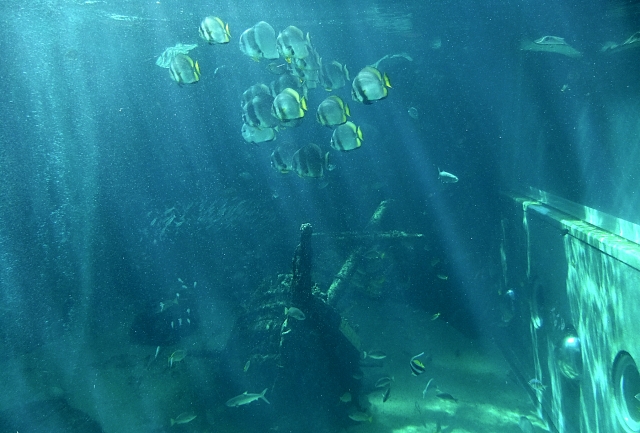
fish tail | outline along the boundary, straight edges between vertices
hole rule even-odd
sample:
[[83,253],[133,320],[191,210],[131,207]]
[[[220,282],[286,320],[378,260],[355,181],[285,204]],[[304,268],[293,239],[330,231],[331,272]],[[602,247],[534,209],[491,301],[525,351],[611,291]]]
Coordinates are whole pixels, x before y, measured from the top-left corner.
[[262,393],[261,393],[259,398],[263,400],[268,404],[270,404],[270,402],[266,399],[265,395],[268,389],[269,388],[265,388]]
[[171,426],[175,425],[176,422],[175,421],[172,417],[170,420],[170,424]]
[[388,76],[385,71],[383,78],[385,87],[392,88],[392,86],[390,80]]

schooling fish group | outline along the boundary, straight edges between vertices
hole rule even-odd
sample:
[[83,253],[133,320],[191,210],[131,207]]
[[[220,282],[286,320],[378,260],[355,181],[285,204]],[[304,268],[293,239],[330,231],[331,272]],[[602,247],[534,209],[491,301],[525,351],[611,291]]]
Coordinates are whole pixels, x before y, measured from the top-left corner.
[[[330,92],[346,87],[351,80],[351,96],[354,101],[367,105],[387,97],[391,84],[388,75],[377,68],[379,61],[372,66],[365,66],[356,74],[352,81],[347,66],[335,60],[324,61],[311,42],[311,36],[292,24],[278,33],[268,22],[260,21],[240,34],[239,47],[242,53],[256,62],[268,60],[264,71],[278,76],[269,83],[257,83],[246,89],[242,96],[241,103],[243,123],[241,129],[242,136],[247,143],[260,143],[272,141],[287,130],[301,125],[308,109],[308,94],[310,90],[320,87]],[[339,95],[330,95],[317,106],[316,115],[317,122],[334,130],[325,143],[338,152],[348,152],[362,147],[365,136],[360,126],[348,119],[352,111]],[[270,157],[273,168],[283,174],[293,171],[301,178],[320,178],[335,167],[329,163],[329,153],[316,144],[308,143],[289,150],[276,148]],[[162,67],[168,68],[172,79],[180,86],[199,83],[201,76],[200,63],[189,55],[198,45],[179,44],[166,50],[156,63]],[[229,24],[219,17],[211,15],[201,20],[198,30],[199,37],[211,45],[226,45],[232,40]]]

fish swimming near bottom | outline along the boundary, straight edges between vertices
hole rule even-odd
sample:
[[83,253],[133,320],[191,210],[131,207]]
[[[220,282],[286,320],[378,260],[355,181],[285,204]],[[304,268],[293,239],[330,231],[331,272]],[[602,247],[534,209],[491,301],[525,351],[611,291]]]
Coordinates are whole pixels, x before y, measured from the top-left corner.
[[173,352],[168,358],[168,362],[169,368],[173,367],[173,365],[185,359],[187,352],[184,350],[180,349]]
[[456,183],[459,181],[458,177],[451,173],[444,171],[443,171],[438,168],[438,172],[439,174],[438,176],[441,182],[446,183]]
[[305,314],[301,310],[297,308],[292,306],[293,307],[285,307],[284,314],[287,316],[300,321],[305,320],[306,318]]
[[195,419],[197,415],[192,413],[186,412],[184,412],[180,414],[175,418],[171,418],[170,422],[171,426],[176,425],[182,424],[186,424],[190,422]]
[[350,414],[349,413],[349,418],[355,421],[360,422],[369,421],[367,422],[372,422],[372,416],[369,414],[364,412],[356,411]]
[[436,394],[436,396],[441,399],[444,400],[452,401],[457,403],[458,401],[458,399],[454,398],[451,394],[447,393],[440,393]]
[[226,406],[231,407],[236,407],[248,404],[260,399],[264,400],[267,404],[271,403],[264,397],[268,389],[267,388],[261,393],[249,393],[245,391],[244,393],[230,399],[226,402]]

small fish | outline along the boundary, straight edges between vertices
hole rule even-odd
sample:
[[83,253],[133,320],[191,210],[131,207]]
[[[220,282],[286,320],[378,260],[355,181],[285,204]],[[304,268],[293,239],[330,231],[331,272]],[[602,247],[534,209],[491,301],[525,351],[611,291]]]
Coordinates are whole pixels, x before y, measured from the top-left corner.
[[352,374],[352,377],[356,380],[360,380],[362,379],[364,375],[362,371],[360,369]]
[[530,420],[525,416],[521,416],[519,420],[519,427],[522,432],[523,433],[533,433],[534,431],[533,426]]
[[350,116],[350,110],[347,104],[339,97],[335,95],[331,95],[319,104],[316,114],[316,118],[319,123],[324,126],[332,127],[343,124],[347,121],[347,117]]
[[180,414],[175,418],[171,418],[170,423],[171,421],[171,426],[176,425],[182,424],[186,424],[190,422],[195,419],[197,415],[188,412],[184,412]]
[[382,74],[379,70],[371,66],[367,66],[360,71],[353,80],[352,87],[352,100],[366,104],[370,104],[375,101],[386,98],[388,94],[388,88],[391,88],[391,84],[389,78],[386,73]]
[[387,401],[389,399],[390,395],[390,386],[387,386],[385,390],[382,395],[382,401],[383,403]]
[[306,317],[304,313],[299,309],[295,307],[288,307],[290,308],[285,307],[285,315],[294,319],[301,321],[306,319]]
[[249,370],[251,361],[249,359],[245,364],[243,368],[243,372],[245,372],[245,373]]
[[292,59],[304,59],[309,56],[309,49],[310,45],[308,38],[305,38],[304,33],[298,28],[294,26],[289,26],[280,32],[276,40],[276,44],[279,54],[289,63],[291,63]]
[[423,397],[423,399],[427,397],[426,396],[428,390],[430,386],[433,381],[433,378],[430,378],[425,387],[422,393]]
[[346,392],[341,396],[340,396],[339,400],[344,403],[348,403],[352,401],[352,396],[350,392]]
[[356,149],[362,146],[363,138],[363,134],[361,128],[350,121],[346,121],[345,123],[339,125],[334,131],[331,138],[331,147],[340,151],[348,151]]
[[369,414],[363,412],[357,411],[350,414],[349,417],[351,419],[358,422],[362,422],[367,421],[371,422],[373,417]]
[[202,21],[199,28],[199,36],[210,44],[225,44],[229,42],[231,38],[228,23],[226,25],[220,18],[213,16],[207,16]]
[[[187,54],[177,54],[171,62],[169,68],[171,77],[178,85],[187,84],[194,84],[198,82],[201,74],[198,62],[193,60]],[[171,219],[169,225],[173,220]]]
[[370,358],[376,360],[381,360],[386,358],[387,357],[386,353],[376,350],[374,351],[368,352],[364,351],[363,354],[363,359]]
[[431,317],[431,321],[435,321],[436,320],[440,317],[441,313],[439,312],[437,313],[436,313]]
[[261,20],[254,26],[246,30],[241,34],[239,43],[241,52],[250,57],[255,61],[259,61],[261,58],[270,59],[277,59],[279,56],[276,46],[276,42],[275,31],[271,25]]
[[157,221],[157,217],[152,220],[150,225],[153,226]]
[[344,87],[350,79],[348,70],[346,66],[334,60],[334,61],[327,63],[322,62],[322,69],[321,80],[322,84],[327,91],[335,90]]
[[454,398],[451,394],[447,393],[439,393],[435,395],[441,399],[456,402],[457,404],[458,400],[459,399]]
[[154,357],[154,359],[157,359],[158,353],[159,355],[160,347],[161,346],[157,346]]
[[175,299],[163,301],[159,303],[160,308],[159,312],[162,312],[175,305],[178,305],[178,300],[177,298],[173,298]]
[[381,378],[376,381],[375,386],[377,388],[383,388],[389,386],[392,381],[394,381],[394,378],[392,377],[386,376]]
[[305,96],[301,97],[297,91],[291,88],[287,88],[274,97],[272,108],[273,115],[282,121],[288,121],[303,118],[307,109],[307,102]]
[[280,173],[284,174],[288,173],[291,169],[288,164],[284,160],[280,148],[277,148],[272,151],[270,158],[271,160],[271,167]]
[[256,143],[256,144],[276,140],[276,129],[269,127],[258,127],[243,123],[241,130],[241,134],[244,140],[248,143]]
[[248,404],[260,399],[264,400],[267,404],[271,403],[264,397],[268,389],[264,389],[262,393],[256,394],[258,393],[249,393],[245,391],[244,393],[230,399],[226,403],[226,407],[236,407]]
[[440,273],[438,273],[437,275],[437,279],[438,278],[445,281],[448,280],[448,275]]
[[185,350],[175,350],[168,358],[169,367],[172,368],[173,364],[181,361],[184,360],[187,354]]
[[438,167],[439,179],[444,183],[456,183],[459,181],[458,177],[454,175],[451,173],[445,171],[441,171]]
[[531,379],[528,383],[529,386],[536,391],[542,392],[543,391],[546,389],[546,386],[539,380],[535,378],[533,379]]
[[410,366],[412,374],[412,375],[417,376],[421,374],[425,371],[425,366],[418,358],[424,355],[424,352],[421,353],[411,358],[410,362]]
[[292,158],[291,168],[302,178],[320,178],[324,176],[324,170],[328,160],[328,153],[323,156],[322,151],[319,146],[313,143],[310,143],[295,152]]

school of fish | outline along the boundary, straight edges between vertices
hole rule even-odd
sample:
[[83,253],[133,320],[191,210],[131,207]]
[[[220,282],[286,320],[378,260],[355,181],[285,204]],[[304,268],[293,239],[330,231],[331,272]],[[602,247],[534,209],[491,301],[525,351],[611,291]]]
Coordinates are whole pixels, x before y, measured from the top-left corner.
[[[273,76],[273,81],[252,84],[241,95],[242,120],[241,135],[246,142],[258,144],[277,140],[278,136],[287,133],[287,129],[301,126],[308,112],[308,95],[313,89],[320,88],[330,93],[345,87],[351,82],[351,96],[353,101],[367,105],[386,98],[392,86],[388,75],[377,68],[378,62],[371,66],[364,66],[352,79],[346,65],[335,60],[327,61],[322,58],[312,43],[310,35],[292,24],[278,32],[267,22],[261,21],[239,34],[239,50],[253,61],[265,64],[266,77]],[[339,152],[346,152],[361,148],[365,135],[358,123],[350,120],[351,112],[349,106],[340,96],[333,94],[325,98],[316,108],[316,122],[333,130],[324,143],[301,143],[296,147],[275,147],[271,154],[271,166],[282,175],[294,171],[300,178],[319,179],[336,166],[331,163],[330,151],[325,146]],[[178,44],[165,50],[156,63],[161,67],[169,69],[171,79],[181,86],[199,83],[201,76],[200,63],[189,55],[198,45]],[[225,45],[231,41],[232,36],[229,24],[219,17],[211,15],[203,18],[198,29],[199,37],[209,45]]]

